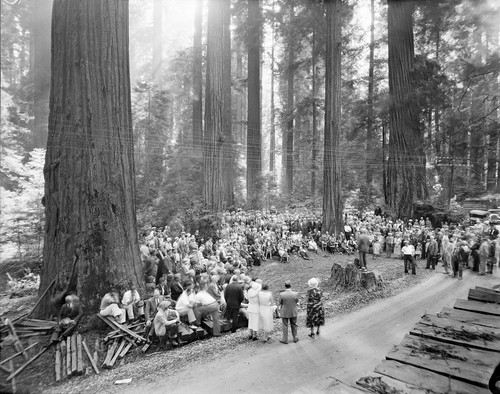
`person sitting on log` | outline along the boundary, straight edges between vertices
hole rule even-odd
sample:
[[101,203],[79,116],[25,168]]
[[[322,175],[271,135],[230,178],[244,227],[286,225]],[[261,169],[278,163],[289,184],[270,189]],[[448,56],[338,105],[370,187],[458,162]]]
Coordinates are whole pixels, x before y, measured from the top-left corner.
[[146,340],[149,340],[149,336],[155,332],[154,330],[155,326],[152,324],[156,315],[159,306],[165,299],[160,293],[160,289],[154,288],[153,296],[146,301],[145,314],[146,325],[145,336]]
[[197,320],[195,314],[195,310],[197,303],[194,298],[193,289],[193,283],[190,281],[184,281],[183,286],[184,290],[177,300],[176,309],[180,316],[186,316],[191,327],[195,329]]
[[317,255],[318,253],[318,246],[313,236],[310,236],[307,241],[307,249],[311,251],[316,252]]
[[180,322],[180,317],[178,312],[170,307],[172,303],[168,300],[164,300],[158,305],[157,312],[154,318],[154,332],[159,339],[161,344],[165,344],[167,341],[173,346],[178,346],[181,344],[178,336],[178,329]]
[[118,323],[123,324],[126,320],[126,316],[125,309],[122,309],[119,304],[119,298],[117,290],[113,287],[109,292],[105,294],[101,302],[99,315],[104,316],[112,316]]
[[203,281],[200,284],[200,289],[194,297],[194,298],[197,303],[197,308],[194,310],[196,315],[197,325],[200,325],[203,318],[208,315],[211,317],[213,324],[213,336],[220,336],[220,322],[219,305],[218,301],[214,298],[208,290],[208,286],[207,282]]
[[61,341],[67,337],[72,335],[74,331],[77,326],[79,321],[83,315],[83,311],[82,307],[80,303],[79,297],[74,294],[70,294],[65,297],[65,304],[63,304],[59,311],[58,318],[58,324],[54,331],[61,333],[58,338]]
[[144,303],[141,298],[137,290],[137,285],[130,283],[130,290],[128,290],[123,294],[122,301],[122,306],[126,311],[128,320],[131,321],[135,320],[137,314],[137,319],[144,315]]

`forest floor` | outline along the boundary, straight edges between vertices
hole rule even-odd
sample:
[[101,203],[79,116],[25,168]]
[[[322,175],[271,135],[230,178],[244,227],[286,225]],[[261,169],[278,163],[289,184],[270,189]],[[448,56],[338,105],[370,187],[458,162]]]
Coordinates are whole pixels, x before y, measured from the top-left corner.
[[[115,386],[114,381],[131,377],[133,383],[150,381],[159,376],[168,376],[170,371],[180,371],[193,364],[204,364],[220,358],[228,354],[250,354],[263,346],[273,346],[264,344],[260,341],[247,341],[248,331],[240,328],[236,334],[226,333],[219,337],[198,341],[170,351],[161,351],[153,346],[144,355],[138,347],[133,349],[111,370],[103,370],[98,377],[89,370],[86,375],[74,377],[55,383],[54,366],[55,348],[51,348],[17,377],[17,389],[21,392],[33,392],[70,393],[81,392],[96,393],[117,391],[121,386]],[[378,300],[390,297],[417,286],[437,273],[422,269],[425,265],[424,260],[418,261],[417,275],[404,275],[402,260],[381,258],[374,261],[370,255],[368,262],[368,268],[381,274],[385,282],[385,289],[373,292],[334,290],[329,282],[331,268],[334,262],[353,261],[354,256],[338,255],[328,255],[321,252],[317,255],[312,253],[312,259],[307,261],[295,256],[287,265],[274,260],[265,261],[262,266],[253,268],[252,276],[261,278],[267,282],[277,301],[279,293],[287,279],[291,281],[293,289],[299,292],[301,300],[299,317],[300,337],[309,339],[305,334],[305,297],[308,279],[315,277],[320,278],[320,286],[324,292],[327,320],[337,320]],[[28,294],[23,297],[10,298],[0,289],[2,294],[0,306],[2,317],[13,317],[30,309],[36,301],[36,294]],[[105,347],[102,341],[108,330],[87,332],[83,334],[92,354],[97,338],[98,342],[99,361],[105,357]],[[49,342],[49,335],[24,341],[26,345],[39,341],[32,354]],[[272,337],[275,343],[279,341],[281,334],[281,321],[277,319]],[[5,348],[2,352],[2,359],[9,356],[10,350]],[[17,368],[22,364],[21,358],[17,358]],[[3,372],[0,379],[5,379]]]

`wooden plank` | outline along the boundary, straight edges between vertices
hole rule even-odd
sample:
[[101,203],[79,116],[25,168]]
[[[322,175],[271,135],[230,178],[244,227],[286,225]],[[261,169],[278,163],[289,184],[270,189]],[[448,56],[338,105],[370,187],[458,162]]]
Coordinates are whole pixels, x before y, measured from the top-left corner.
[[487,291],[490,289],[483,289],[475,287],[477,288],[475,289],[471,289],[469,290],[468,299],[470,300],[474,300],[484,302],[500,304],[500,292],[491,291]]
[[61,379],[67,378],[66,377],[66,369],[67,371],[66,364],[66,356],[67,352],[66,347],[66,341],[62,340],[60,343],[61,355]]
[[66,346],[67,344],[66,351],[66,371],[68,378],[71,374],[71,337],[67,337],[66,340]]
[[142,337],[126,327],[115,321],[109,317],[105,317],[106,320],[108,320],[110,326],[113,326],[118,329],[126,333],[133,338],[139,341],[140,342],[144,342],[147,340],[143,337]]
[[491,351],[500,352],[500,329],[480,326],[472,324],[468,324],[449,319],[439,317],[435,315],[428,314],[423,316],[421,320],[410,332],[410,334],[420,336],[458,345]]
[[59,343],[56,344],[55,361],[55,378],[56,382],[60,381],[61,379],[61,352]]
[[148,350],[151,344],[151,342],[147,342],[142,348],[141,351],[144,353]]
[[[17,386],[15,378],[12,378],[11,382],[12,394],[18,393],[17,392]],[[14,364],[12,360],[13,359],[9,360],[9,366],[12,372],[14,369]]]
[[77,348],[77,375],[82,375],[84,371],[83,362],[82,343],[82,337],[80,333],[76,334]]
[[99,376],[100,372],[94,360],[91,355],[86,343],[85,340],[82,340],[82,345],[89,360],[92,366],[97,375],[98,373]]
[[71,336],[71,375],[76,375],[77,371],[77,341],[76,334],[75,334]]
[[[18,352],[9,357],[1,361],[0,360],[0,365],[5,363],[9,361],[22,354],[22,352]],[[24,350],[26,351],[32,348],[38,344],[40,342],[36,342],[31,345],[27,346]]]
[[13,372],[13,370],[8,368],[8,367],[1,365],[0,366],[0,370],[8,374],[9,374]]
[[491,315],[500,316],[500,305],[491,303],[486,303],[478,301],[464,300],[458,299],[454,306],[455,309],[466,310],[478,313],[486,314]]
[[120,345],[118,349],[115,353],[109,365],[112,367],[115,363],[118,357],[122,351],[126,342],[125,340],[121,340]]
[[129,342],[123,349],[120,354],[119,357],[119,359],[123,358],[132,346],[131,342],[130,344]]
[[102,367],[108,368],[110,367],[110,363],[115,351],[117,346],[118,340],[115,339],[112,345],[108,346],[108,349],[105,360],[104,361]]
[[[111,328],[114,330],[112,331],[117,331],[117,327],[111,322],[111,319],[106,318],[102,316],[98,313],[97,316],[103,321]],[[126,336],[123,337],[128,341],[132,343],[134,343],[133,339],[129,338]],[[146,340],[143,337],[144,341]]]
[[425,339],[409,335],[406,335],[400,345],[394,350],[387,354],[386,359],[397,361],[420,368],[483,387],[488,387],[489,380],[498,363],[498,354],[491,352],[474,349],[470,349],[460,346],[451,345],[429,339]]
[[438,374],[434,372],[397,362],[397,361],[384,360],[375,368],[375,372],[398,380],[425,390],[429,390],[430,393],[444,393],[467,394],[479,394],[488,393],[487,389]]
[[477,313],[469,311],[462,310],[445,307],[436,315],[439,317],[449,318],[450,319],[465,323],[473,324],[487,327],[500,328],[500,320],[498,317],[494,316]]
[[16,331],[11,321],[7,318],[6,320],[5,318],[5,323],[9,328],[11,332],[11,334],[14,339],[14,345],[17,351],[22,353],[23,356],[27,361],[29,357],[17,335]]
[[30,364],[43,354],[46,351],[50,348],[51,344],[50,344],[45,347],[38,353],[30,359],[24,364],[14,372],[10,375],[8,376],[6,380],[9,381],[13,379],[20,373]]
[[94,351],[93,356],[94,363],[97,365],[98,361],[98,356],[99,342],[98,338],[96,338],[95,343]]

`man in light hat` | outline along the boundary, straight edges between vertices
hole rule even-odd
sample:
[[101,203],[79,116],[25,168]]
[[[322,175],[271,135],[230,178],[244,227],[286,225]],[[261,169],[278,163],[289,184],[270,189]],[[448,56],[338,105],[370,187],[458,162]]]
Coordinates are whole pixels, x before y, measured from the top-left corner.
[[154,319],[154,328],[156,335],[160,338],[160,342],[164,344],[167,340],[172,346],[177,346],[181,344],[178,337],[178,327],[180,323],[180,318],[179,313],[175,310],[169,308],[171,304],[170,300],[165,300],[160,303],[158,307],[158,311]]

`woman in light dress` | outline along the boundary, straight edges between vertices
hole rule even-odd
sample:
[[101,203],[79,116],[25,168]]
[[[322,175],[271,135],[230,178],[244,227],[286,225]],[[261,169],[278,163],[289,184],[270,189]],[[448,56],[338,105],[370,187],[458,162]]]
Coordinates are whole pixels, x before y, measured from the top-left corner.
[[271,333],[274,327],[273,315],[277,307],[274,302],[272,292],[268,288],[268,284],[263,284],[262,288],[258,296],[259,300],[259,304],[260,326],[263,329],[265,338],[263,342],[270,342],[271,338]]
[[252,282],[251,287],[247,290],[248,306],[247,310],[248,314],[248,327],[250,332],[249,335],[249,339],[254,340],[258,340],[257,336],[259,329],[260,314],[259,295],[262,285],[256,282]]
[[447,235],[444,235],[442,241],[442,246],[441,244],[442,252],[442,256],[445,272],[445,274],[451,275],[452,270],[451,263],[452,255],[454,247],[453,243],[451,243]]

